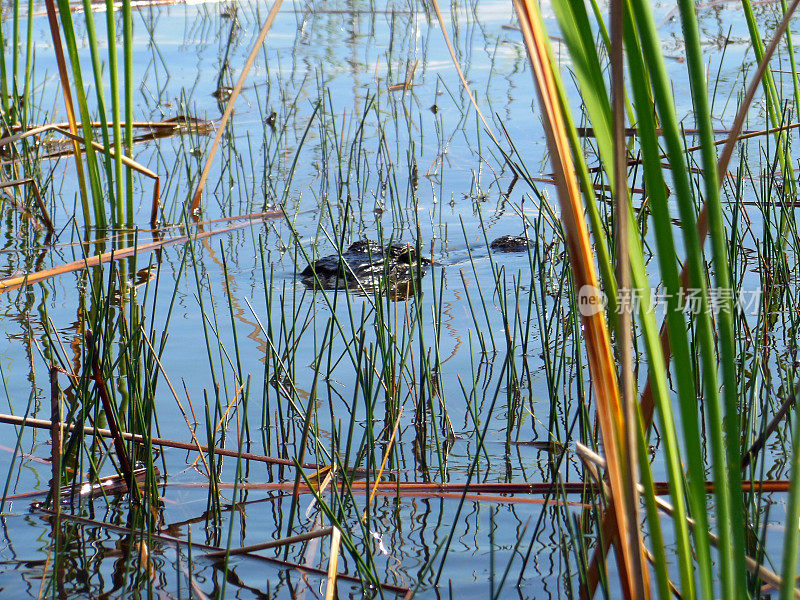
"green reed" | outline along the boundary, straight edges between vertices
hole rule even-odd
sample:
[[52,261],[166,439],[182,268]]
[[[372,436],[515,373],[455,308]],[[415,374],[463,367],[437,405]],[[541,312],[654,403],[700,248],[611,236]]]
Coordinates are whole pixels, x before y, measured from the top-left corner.
[[[740,324],[731,296],[727,294],[713,320],[709,308],[710,290],[732,291],[730,259],[737,238],[728,236],[728,222],[720,198],[716,156],[701,49],[693,6],[681,3],[680,14],[686,41],[688,74],[693,92],[694,113],[699,132],[702,178],[692,180],[686,166],[685,149],[649,5],[637,2],[625,3],[626,57],[631,79],[640,83],[630,86],[632,117],[635,121],[654,232],[659,282],[668,293],[667,324],[675,367],[671,377],[677,385],[680,412],[674,416],[666,381],[668,358],[662,352],[649,305],[640,306],[640,325],[647,353],[650,389],[660,421],[673,505],[677,512],[673,515],[682,595],[708,597],[717,582],[730,598],[745,591],[746,518],[739,465],[741,458],[740,383],[742,375],[735,336]],[[583,8],[571,3],[557,3],[556,14],[575,64],[576,79],[597,141],[600,158],[607,172],[611,163],[610,134],[611,114],[597,50],[586,26],[591,20]],[[688,286],[699,291],[701,310],[688,321],[677,300],[681,288],[676,240],[669,220],[678,217],[682,223],[682,260],[688,269]],[[712,469],[716,504],[714,513],[722,571],[719,580],[712,566],[708,531],[712,518],[707,509],[705,477],[708,468]],[[642,240],[633,235],[630,258],[634,284],[641,297],[649,297]],[[697,231],[698,190],[707,207],[713,271],[707,272],[703,246]],[[582,188],[597,247],[603,249],[606,230],[596,220],[594,192],[584,176]],[[642,472],[650,533],[660,540],[649,471],[643,467]],[[668,205],[657,126],[671,166],[670,185],[677,212]],[[667,593],[667,560],[657,555],[654,569],[660,593]],[[779,231],[793,228],[791,218],[781,210]],[[701,384],[703,423],[698,422],[697,382]],[[774,86],[766,76],[765,87],[776,107]],[[601,272],[608,273],[608,260],[598,253]],[[784,150],[779,141],[775,159],[783,162]],[[614,287],[605,276],[606,293],[612,298]],[[582,158],[577,147],[572,146],[581,171]],[[695,522],[690,535],[686,520],[689,514]],[[711,463],[703,461],[704,449],[710,449]],[[613,306],[608,305],[608,318],[613,327]],[[682,431],[684,451],[678,441],[678,431]],[[683,471],[688,468],[685,489]],[[625,218],[635,223],[633,213]],[[784,573],[785,582],[794,578]]]

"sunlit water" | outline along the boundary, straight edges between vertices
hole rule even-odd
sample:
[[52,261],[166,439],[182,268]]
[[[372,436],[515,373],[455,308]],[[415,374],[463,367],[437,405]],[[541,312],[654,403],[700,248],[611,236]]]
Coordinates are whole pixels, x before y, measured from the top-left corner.
[[[375,475],[388,440],[386,359],[377,353],[376,302],[361,295],[307,290],[295,276],[313,259],[364,237],[415,243],[434,261],[416,298],[378,303],[398,339],[395,408],[404,407],[389,476],[402,481],[547,482],[561,449],[544,441],[578,439],[579,398],[575,360],[563,360],[551,403],[543,352],[573,356],[580,342],[570,329],[565,294],[566,257],[550,226],[542,225],[549,247],[534,268],[528,253],[490,255],[486,243],[503,234],[534,233],[540,198],[510,172],[461,86],[434,15],[415,5],[332,2],[284,5],[255,64],[213,165],[201,207],[202,221],[284,207],[288,215],[185,245],[125,261],[126,277],[152,264],[153,278],[134,292],[147,328],[169,333],[161,363],[202,443],[207,443],[206,408],[214,415],[216,385],[222,411],[233,400],[240,409],[228,414],[225,447],[236,448],[238,435],[249,438],[248,452],[298,458],[303,421],[265,375],[266,354],[280,354],[302,412],[312,391],[317,397],[313,441],[303,460],[328,464],[333,436],[344,441],[353,418],[351,461],[362,445]],[[570,529],[580,523],[592,548],[596,532],[579,495],[547,500],[542,495],[460,501],[460,494],[380,493],[363,528],[357,522],[366,502],[363,488],[346,516],[359,555],[372,562],[380,581],[430,597],[568,597],[577,593],[577,559]],[[317,597],[324,594],[326,576],[245,557],[232,558],[227,569],[194,551],[150,540],[150,572],[140,569],[127,534],[88,523],[64,521],[60,568],[54,569],[53,530],[44,515],[28,509],[45,495],[6,502],[0,544],[0,590],[10,598],[62,594],[67,598],[171,594],[174,598],[225,593],[228,598]],[[235,82],[269,5],[213,2],[141,7],[134,15],[135,120],[157,121],[183,114],[216,121],[225,107],[212,93]],[[549,171],[532,79],[509,2],[443,6],[444,20],[466,78],[505,153],[509,136],[532,175],[546,178]],[[292,495],[256,489],[264,482],[294,481],[294,470],[253,462],[244,468],[245,491],[221,486],[222,510],[216,522],[209,514],[209,481],[193,453],[167,448],[157,463],[164,477],[161,527],[170,535],[233,548],[306,531],[328,520],[305,494],[289,530]],[[53,344],[62,343],[69,358],[82,345],[79,311],[92,305],[90,276],[69,273],[2,296],[2,412],[50,419],[49,367]],[[79,259],[80,206],[73,159],[44,163],[45,190],[59,234],[50,244],[7,204],[3,204],[2,276],[18,275]],[[753,60],[738,3],[703,9],[700,15],[711,78],[718,81],[714,114],[721,128],[730,124],[745,70]],[[163,223],[181,226],[212,136],[189,133],[136,145],[134,158],[162,177]],[[8,495],[48,490],[50,457],[49,432],[1,426],[0,472],[8,474]],[[36,122],[65,119],[46,19],[36,6]],[[692,126],[679,23],[670,19],[671,2],[654,8],[680,114]],[[154,398],[161,437],[191,442],[190,429],[162,374]],[[323,539],[261,554],[326,570],[329,544]],[[125,527],[129,517],[128,503],[99,499],[79,514]],[[136,177],[137,225],[148,228],[152,181]],[[784,497],[775,496],[768,539],[779,549]],[[580,481],[577,459],[570,452],[558,467],[564,481]],[[425,363],[434,370],[439,391],[432,401],[420,375]],[[780,439],[774,447],[772,478],[786,478]],[[223,461],[219,479],[226,485],[236,480],[236,459]],[[339,597],[361,597],[362,584],[341,580]],[[353,555],[345,549],[338,571],[358,577]],[[772,6],[757,15],[767,31],[780,15]],[[777,339],[772,362],[786,365],[784,343]],[[569,64],[556,37],[552,45],[565,74]],[[369,399],[357,374],[376,376]],[[89,50],[80,46],[87,86],[90,80]],[[766,118],[755,109],[749,127],[762,129]],[[359,344],[369,350],[356,370],[353,357]],[[756,210],[750,214],[755,239],[763,229]],[[557,199],[544,182],[538,190],[553,206]],[[531,305],[545,294],[543,321]],[[503,313],[510,317],[511,349],[506,334]],[[117,308],[109,313],[109,327],[121,318]],[[243,433],[243,397],[250,429]],[[108,282],[108,266],[93,277]],[[59,335],[45,335],[49,320]],[[569,96],[578,115],[580,98]],[[153,239],[143,230],[139,244]]]

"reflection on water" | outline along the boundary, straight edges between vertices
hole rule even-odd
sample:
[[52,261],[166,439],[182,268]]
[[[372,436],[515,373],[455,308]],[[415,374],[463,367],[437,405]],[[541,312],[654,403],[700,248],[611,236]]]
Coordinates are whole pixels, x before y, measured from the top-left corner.
[[[291,500],[291,494],[245,492],[233,516],[231,532],[210,533],[209,518],[198,505],[203,492],[178,485],[165,487],[164,505],[157,528],[149,534],[136,531],[139,518],[126,503],[99,504],[62,520],[55,529],[50,516],[41,512],[5,517],[1,582],[2,590],[17,597],[38,595],[42,589],[68,597],[105,597],[149,589],[180,597],[188,596],[188,590],[216,598],[224,585],[234,597],[271,598],[293,597],[304,587],[314,596],[323,591],[329,547],[312,541],[294,544],[286,554],[283,548],[261,551],[258,556],[232,557],[229,562],[204,556],[230,534],[239,546],[286,536],[284,524]],[[498,499],[487,502],[466,501],[454,529],[452,552],[448,557],[440,581],[460,582],[469,597],[482,598],[521,577],[518,570],[504,575],[505,565],[511,560],[530,563],[518,585],[524,596],[563,595],[566,581],[557,574],[569,542],[556,526],[558,509],[530,503],[515,504]],[[380,496],[370,511],[368,523],[369,540],[363,558],[372,561],[385,582],[384,597],[401,596],[420,581],[426,588],[436,580],[436,573],[425,567],[451,532],[453,516],[459,502],[457,498]],[[361,596],[361,583],[341,578],[338,591],[341,597]],[[312,529],[317,518],[313,514],[297,525],[298,530]],[[354,571],[351,559],[345,555],[339,568],[342,573]],[[534,538],[527,539],[539,518],[543,524]],[[579,518],[580,504],[568,511]],[[58,561],[51,552],[58,548]]]

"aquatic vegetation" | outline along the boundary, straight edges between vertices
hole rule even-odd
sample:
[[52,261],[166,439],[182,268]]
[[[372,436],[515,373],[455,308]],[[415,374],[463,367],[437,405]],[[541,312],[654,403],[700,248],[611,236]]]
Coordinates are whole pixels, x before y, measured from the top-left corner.
[[0,119],[1,305],[2,309],[0,458],[3,474],[0,590],[12,597],[454,597],[795,597],[800,509],[800,440],[795,393],[798,276],[794,138],[800,101],[791,25],[798,1],[769,4],[555,1],[328,3],[21,2],[14,0],[0,20]]

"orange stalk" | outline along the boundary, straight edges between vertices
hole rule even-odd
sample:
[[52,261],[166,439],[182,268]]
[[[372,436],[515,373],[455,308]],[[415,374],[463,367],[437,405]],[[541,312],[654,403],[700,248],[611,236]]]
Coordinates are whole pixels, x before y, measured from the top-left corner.
[[[548,37],[542,26],[537,3],[533,0],[516,0],[515,4],[534,77],[541,107],[546,138],[556,184],[575,286],[582,298],[598,301],[600,292],[591,242],[583,214],[583,207],[563,112],[550,54]],[[629,542],[628,531],[639,524],[630,522],[631,508],[626,486],[636,484],[627,478],[627,448],[622,404],[610,339],[603,310],[582,312],[581,318],[591,379],[596,399],[596,409],[606,455],[608,481],[617,524],[617,533],[615,537],[623,587],[627,597],[635,597],[636,579],[647,575],[636,571],[635,564],[644,564],[641,542],[636,548]]]

